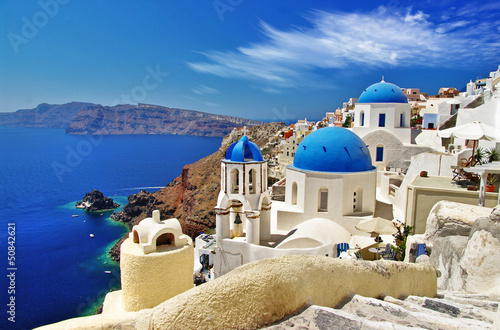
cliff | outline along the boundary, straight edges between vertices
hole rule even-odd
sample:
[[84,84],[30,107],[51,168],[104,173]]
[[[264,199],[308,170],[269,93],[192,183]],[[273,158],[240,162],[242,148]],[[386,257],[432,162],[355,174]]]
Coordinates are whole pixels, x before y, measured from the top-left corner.
[[[220,187],[220,162],[224,157],[229,146],[240,138],[242,134],[240,129],[235,129],[224,138],[218,151],[192,164],[184,166],[182,173],[165,187],[154,193],[143,191],[128,198],[129,203],[122,210],[111,217],[115,220],[125,222],[131,227],[146,217],[150,217],[153,210],[157,209],[161,211],[162,219],[176,218],[181,222],[183,231],[187,235],[194,237],[200,233],[215,228],[215,214],[213,210],[217,203],[217,199]],[[269,138],[285,127],[284,123],[269,123],[250,128],[247,134],[251,141],[257,143],[261,148],[267,144]],[[113,260],[119,260],[119,246],[123,240],[120,240],[110,252]]]
[[96,134],[100,135],[115,134],[163,134],[209,136],[223,136],[229,133],[234,127],[258,125],[264,123],[258,121],[229,116],[212,114],[196,111],[186,110],[153,105],[140,104],[136,105],[130,105],[104,106],[98,105],[81,110],[76,116],[71,124],[66,129],[67,134]]
[[83,109],[94,106],[92,103],[73,102],[59,105],[43,103],[32,109],[22,109],[15,112],[0,113],[0,126],[27,127],[54,128],[65,128],[69,126],[76,114]]

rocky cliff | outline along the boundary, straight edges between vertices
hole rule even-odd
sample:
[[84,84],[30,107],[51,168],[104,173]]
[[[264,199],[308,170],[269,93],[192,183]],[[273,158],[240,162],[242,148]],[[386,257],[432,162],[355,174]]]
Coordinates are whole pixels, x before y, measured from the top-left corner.
[[[220,162],[224,157],[229,146],[240,138],[242,134],[241,129],[235,129],[224,138],[218,151],[192,164],[184,166],[182,173],[165,187],[154,193],[143,191],[128,198],[129,202],[122,211],[112,216],[114,220],[125,222],[131,227],[147,217],[151,217],[152,210],[159,209],[163,220],[174,217],[181,222],[184,233],[194,237],[201,232],[215,228],[215,214],[213,209],[216,205],[220,186]],[[267,144],[269,138],[285,127],[284,123],[269,123],[251,128],[247,134],[251,141],[257,143],[261,148]],[[119,245],[123,241],[119,241],[110,252],[113,259],[118,260],[119,256]]]
[[91,193],[86,193],[82,201],[76,202],[76,207],[85,209],[86,211],[93,212],[109,210],[115,209],[121,206],[114,202],[112,198],[106,197],[103,194],[103,193],[95,189],[90,192]]
[[70,125],[70,124],[77,113],[82,110],[96,105],[90,103],[73,102],[69,103],[57,105],[43,103],[32,109],[22,109],[15,112],[0,113],[0,126],[27,127],[54,128],[65,128]]
[[69,134],[97,134],[101,135],[114,134],[164,134],[210,136],[226,136],[234,127],[259,125],[263,122],[229,116],[219,115],[195,111],[172,108],[153,105],[139,104],[137,105],[130,105],[104,106],[98,105],[84,109],[78,113],[71,124],[65,131]]

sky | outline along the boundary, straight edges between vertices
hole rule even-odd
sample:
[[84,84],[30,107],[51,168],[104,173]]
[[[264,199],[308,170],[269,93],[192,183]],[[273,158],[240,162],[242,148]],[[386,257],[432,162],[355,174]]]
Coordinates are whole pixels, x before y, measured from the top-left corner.
[[146,103],[254,119],[289,121],[306,118],[319,119],[353,97],[358,97],[366,87],[383,79],[404,88],[419,88],[430,95],[437,94],[440,87],[464,88],[469,80],[488,76],[500,63],[500,1],[390,1],[206,0],[137,1],[85,0],[46,0],[34,1],[2,0],[0,7],[0,113],[35,107],[41,103],[60,104],[73,101],[90,102],[105,105]]

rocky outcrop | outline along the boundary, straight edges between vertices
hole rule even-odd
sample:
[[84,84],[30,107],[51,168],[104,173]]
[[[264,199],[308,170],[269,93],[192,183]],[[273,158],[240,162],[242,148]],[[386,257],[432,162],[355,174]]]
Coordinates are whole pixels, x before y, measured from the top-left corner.
[[93,212],[111,210],[120,207],[120,205],[114,202],[112,198],[106,197],[103,194],[103,193],[95,189],[90,192],[86,194],[82,200],[83,201],[76,202],[76,207],[85,209],[86,211]]
[[154,105],[139,104],[137,105],[126,105],[108,106],[96,105],[78,112],[70,126],[66,128],[66,134],[95,134],[99,135],[118,134],[165,134],[207,136],[226,136],[233,128],[241,126],[255,126],[264,122],[235,117],[173,108]]
[[[214,153],[192,164],[184,166],[182,173],[165,187],[154,193],[149,193],[145,191],[129,197],[129,202],[122,211],[112,216],[113,219],[127,223],[130,228],[146,217],[151,217],[151,212],[156,209],[160,210],[163,219],[175,217],[181,222],[183,232],[193,238],[199,234],[215,228],[215,217],[214,208],[217,203],[218,194],[220,189],[220,167],[221,161],[225,156],[228,147],[242,136],[242,129],[233,129],[223,140],[219,149]],[[250,128],[247,134],[251,141],[262,147],[268,143],[270,137],[285,127],[284,123],[269,123]],[[119,246],[124,240],[120,240],[109,253],[114,260],[119,260]]]
[[22,109],[15,112],[0,112],[0,126],[25,127],[56,128],[65,128],[69,126],[77,113],[84,109],[95,106],[95,104],[78,102],[69,103],[58,105],[43,103],[32,109]]
[[426,244],[431,248],[430,261],[442,275],[438,278],[438,288],[445,290],[462,291],[477,293],[486,293],[500,295],[500,205],[493,209],[464,204],[443,201],[436,204],[429,215],[427,223],[427,230],[424,236]]

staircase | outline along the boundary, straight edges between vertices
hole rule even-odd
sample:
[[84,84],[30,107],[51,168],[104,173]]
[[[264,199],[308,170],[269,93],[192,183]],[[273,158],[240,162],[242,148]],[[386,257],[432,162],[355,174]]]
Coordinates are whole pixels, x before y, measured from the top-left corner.
[[461,292],[442,292],[435,298],[415,296],[409,296],[402,300],[387,296],[382,299],[369,298],[355,295],[337,309],[312,305],[300,313],[268,328],[273,330],[296,329],[400,329],[410,327],[418,329],[500,329],[500,320],[499,307],[500,297],[494,297],[478,294],[469,294]]

